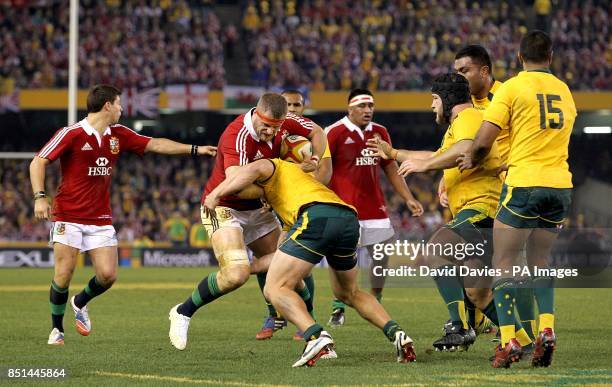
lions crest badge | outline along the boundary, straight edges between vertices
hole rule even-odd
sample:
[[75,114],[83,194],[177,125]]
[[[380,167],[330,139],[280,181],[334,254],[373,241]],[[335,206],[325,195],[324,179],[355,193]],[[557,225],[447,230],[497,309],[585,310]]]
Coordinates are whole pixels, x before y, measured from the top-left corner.
[[116,155],[117,154],[120,152],[119,144],[119,140],[118,138],[113,136],[114,137],[111,137],[109,142],[110,146],[110,151],[111,153]]
[[65,233],[65,223],[57,223],[55,229],[56,236],[57,235],[64,235]]
[[221,208],[217,207],[217,215],[220,219],[225,220],[227,220],[232,218],[231,210],[228,208],[224,208],[226,207]]

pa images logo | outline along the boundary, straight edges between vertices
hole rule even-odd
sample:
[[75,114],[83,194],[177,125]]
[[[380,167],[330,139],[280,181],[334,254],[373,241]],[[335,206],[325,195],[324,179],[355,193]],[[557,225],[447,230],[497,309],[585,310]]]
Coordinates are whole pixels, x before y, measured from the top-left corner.
[[120,151],[119,143],[119,139],[118,138],[113,136],[114,137],[111,137],[109,142],[110,144],[110,150],[111,154],[118,154]]
[[64,235],[65,233],[65,223],[57,223],[55,229],[55,234],[58,235]]

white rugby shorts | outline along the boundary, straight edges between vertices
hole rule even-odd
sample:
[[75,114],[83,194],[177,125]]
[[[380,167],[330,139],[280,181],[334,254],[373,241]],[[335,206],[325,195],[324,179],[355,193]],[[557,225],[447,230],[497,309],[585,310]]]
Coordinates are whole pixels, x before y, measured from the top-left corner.
[[50,231],[50,244],[52,247],[54,243],[59,243],[76,248],[83,252],[102,247],[117,246],[118,242],[115,229],[112,225],[99,226],[93,225],[86,225],[75,223],[56,221]]

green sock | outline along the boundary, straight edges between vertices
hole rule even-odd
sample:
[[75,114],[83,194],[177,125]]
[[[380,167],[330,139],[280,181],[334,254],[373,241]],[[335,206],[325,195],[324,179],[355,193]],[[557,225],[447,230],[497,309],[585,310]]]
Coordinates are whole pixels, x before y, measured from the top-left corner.
[[217,276],[217,272],[213,272],[202,280],[186,301],[178,307],[177,312],[188,317],[192,317],[193,315],[198,309],[207,304],[222,296],[224,294],[218,289]]
[[538,277],[533,280],[535,297],[538,307],[539,319],[538,330],[541,331],[546,328],[554,328],[554,281],[552,277]]
[[535,324],[534,295],[535,297],[532,281],[529,279],[520,281],[519,286],[516,290],[516,309],[519,317],[524,329],[532,340],[535,340],[535,333],[532,328]]
[[[264,288],[266,283],[266,277],[267,273],[257,273],[256,275],[257,279],[262,295],[263,295]],[[266,303],[268,310],[269,316],[273,316],[276,317],[279,315],[274,307],[264,296],[264,299]]]
[[394,320],[389,320],[385,325],[382,330],[383,330],[383,332],[389,340],[393,342],[395,339],[395,333],[402,330],[401,326]]
[[61,288],[52,280],[49,299],[51,311],[52,323],[52,328],[57,328],[60,332],[64,332],[63,323],[63,319],[65,311],[66,304],[68,300],[69,293],[68,292],[68,288]]
[[554,282],[552,277],[538,277],[533,280],[534,288],[534,292],[538,307],[539,314],[554,314]]
[[476,328],[476,308],[474,304],[469,300],[469,298],[465,292],[465,289],[463,289],[464,296],[464,300],[468,322],[471,327]]
[[332,302],[332,311],[338,309],[340,309],[345,310],[346,308],[346,303],[345,305],[342,301],[335,299]]
[[[456,276],[440,276],[433,278],[439,291],[447,306],[452,324],[457,326],[461,325],[464,329],[468,328],[464,299],[463,288]],[[442,269],[446,267],[454,267],[450,265],[441,267],[438,269]]]
[[382,303],[382,291],[378,292],[377,291],[374,295],[374,296],[379,303]]
[[496,309],[494,300],[492,300],[482,312],[490,319],[495,325],[499,326],[499,320]]
[[315,282],[312,273],[303,279],[305,280],[303,280],[305,284],[307,289],[308,289],[313,300],[314,300],[315,294]]
[[306,342],[311,341],[309,340],[317,339],[320,335],[323,330],[322,326],[316,323],[315,323],[304,331],[303,337]]
[[84,289],[80,293],[75,296],[74,303],[78,308],[82,308],[92,299],[100,295],[109,289],[111,285],[106,287],[99,283],[95,276],[90,279],[90,280]]
[[302,288],[304,289],[298,290],[297,291],[297,292],[300,296],[306,305],[307,309],[307,310],[313,319],[317,320],[316,319],[314,315],[313,308],[313,302],[309,289],[306,287]]
[[514,280],[510,278],[504,278],[497,281],[493,284],[493,294],[499,322],[499,326],[501,331],[502,347],[506,345],[511,339],[515,338],[515,329],[517,322],[515,314],[516,290],[515,288],[516,284]]

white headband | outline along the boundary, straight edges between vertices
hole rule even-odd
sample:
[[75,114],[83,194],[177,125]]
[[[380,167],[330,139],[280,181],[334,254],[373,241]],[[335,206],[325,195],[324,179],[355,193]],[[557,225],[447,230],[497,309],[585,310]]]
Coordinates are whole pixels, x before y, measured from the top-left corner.
[[373,96],[365,94],[361,94],[354,97],[349,101],[349,107],[358,105],[362,103],[374,103],[374,101]]

